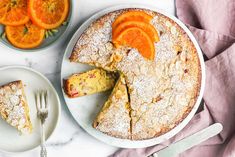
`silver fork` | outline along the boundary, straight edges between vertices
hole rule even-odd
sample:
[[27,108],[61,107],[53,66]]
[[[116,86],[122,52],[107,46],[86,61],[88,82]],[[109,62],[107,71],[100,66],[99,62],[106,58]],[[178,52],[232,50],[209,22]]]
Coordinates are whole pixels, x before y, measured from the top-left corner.
[[47,151],[45,145],[45,133],[44,128],[45,120],[47,119],[49,110],[48,97],[48,91],[37,91],[35,94],[35,99],[37,111],[37,115],[40,120],[41,132],[41,149],[40,156],[43,157],[47,157]]

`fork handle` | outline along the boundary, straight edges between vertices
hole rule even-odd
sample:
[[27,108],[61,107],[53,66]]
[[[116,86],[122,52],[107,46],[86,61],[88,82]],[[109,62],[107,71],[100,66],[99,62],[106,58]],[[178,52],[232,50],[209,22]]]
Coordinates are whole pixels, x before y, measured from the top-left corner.
[[44,121],[41,121],[41,149],[40,156],[43,157],[47,157],[47,151],[45,145],[45,136],[44,125]]
[[45,145],[41,145],[41,149],[40,156],[43,157],[47,157],[47,151]]

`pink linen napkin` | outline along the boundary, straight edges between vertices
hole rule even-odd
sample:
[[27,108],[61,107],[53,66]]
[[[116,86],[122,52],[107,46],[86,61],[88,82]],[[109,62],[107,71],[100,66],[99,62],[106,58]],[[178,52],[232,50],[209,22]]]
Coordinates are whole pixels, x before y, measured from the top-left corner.
[[224,128],[220,134],[179,155],[181,157],[235,157],[235,0],[176,0],[176,10],[178,18],[185,23],[192,32],[196,38],[205,56],[206,64],[206,85],[204,95],[204,99],[205,103],[201,112],[197,113],[185,128],[175,136],[167,141],[158,145],[141,149],[121,149],[109,157],[145,157],[165,147],[170,144],[196,132],[216,122],[221,122]]

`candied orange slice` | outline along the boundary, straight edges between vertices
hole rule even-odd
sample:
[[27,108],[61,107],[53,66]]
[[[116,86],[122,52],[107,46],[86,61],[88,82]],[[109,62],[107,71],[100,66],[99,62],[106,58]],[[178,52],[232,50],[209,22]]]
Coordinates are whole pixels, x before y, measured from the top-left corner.
[[122,23],[128,21],[139,21],[143,22],[148,23],[152,20],[153,17],[150,15],[142,11],[129,11],[125,13],[124,13],[117,17],[115,21],[113,22],[112,27],[114,29],[116,29],[117,26]]
[[149,36],[151,38],[152,42],[158,42],[159,40],[158,32],[156,30],[151,24],[138,21],[129,21],[122,23],[115,28],[117,29],[113,29],[112,33],[112,37],[114,41],[115,39],[120,33],[121,32],[126,29],[132,27],[137,27],[141,29],[146,32]]
[[138,49],[138,50],[142,56],[148,59],[153,60],[155,56],[155,49],[154,44],[151,40],[147,33],[146,33],[141,29],[137,27],[131,27],[124,30],[117,36],[115,40],[113,40],[114,43],[117,48],[124,45],[127,46]]
[[67,16],[69,11],[69,0],[28,0],[28,9],[29,15],[32,21],[37,25],[43,28],[47,29],[51,29],[55,28],[59,26],[63,23]]
[[27,14],[27,0],[0,0],[0,24],[2,24],[12,26],[16,26],[24,24],[28,22],[29,20],[29,18]]
[[18,26],[6,26],[5,28],[6,36],[10,43],[16,47],[25,49],[34,48],[40,45],[44,38],[44,36],[45,30],[33,24],[31,23],[33,22],[29,22],[24,25]]

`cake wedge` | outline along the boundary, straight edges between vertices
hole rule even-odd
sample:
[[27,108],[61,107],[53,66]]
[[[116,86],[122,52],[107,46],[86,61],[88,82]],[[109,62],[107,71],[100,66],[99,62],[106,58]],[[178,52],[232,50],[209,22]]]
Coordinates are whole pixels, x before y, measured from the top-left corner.
[[21,80],[11,82],[2,86],[0,86],[0,114],[3,119],[4,120],[9,124],[14,127],[19,131],[22,133],[31,133],[32,129],[32,125],[30,120],[29,109],[26,99],[26,96],[25,96],[23,84]]
[[93,127],[98,130],[106,134],[116,137],[126,139],[130,139],[131,137],[131,133],[130,124],[131,120],[130,115],[130,107],[126,83],[123,75],[120,75],[120,77],[115,86],[110,96],[106,102],[105,103],[100,112],[96,118],[93,123]]
[[71,76],[66,79],[64,79],[64,90],[68,97],[73,98],[82,96],[86,95],[90,95],[96,93],[106,91],[114,87],[116,79],[116,75],[113,73],[108,72],[104,70],[100,69],[97,68],[83,73],[79,73],[71,75]]

